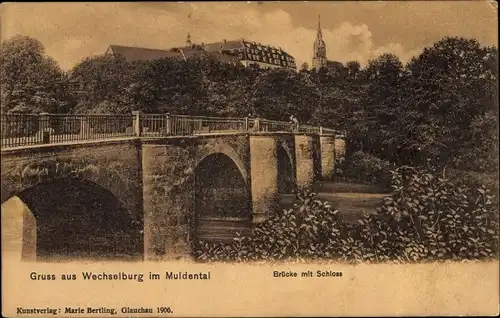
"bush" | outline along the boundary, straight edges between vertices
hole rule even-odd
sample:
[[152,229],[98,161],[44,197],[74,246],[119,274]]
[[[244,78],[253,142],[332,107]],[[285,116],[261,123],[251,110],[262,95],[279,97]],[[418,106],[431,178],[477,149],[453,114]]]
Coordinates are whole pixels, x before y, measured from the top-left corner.
[[338,164],[341,172],[340,178],[347,181],[370,182],[368,183],[390,186],[391,182],[391,175],[390,170],[395,166],[387,161],[361,151],[357,151],[350,156],[347,160]]
[[394,171],[393,196],[387,199],[380,212],[380,217],[386,217],[393,224],[392,231],[398,233],[397,242],[406,258],[410,260],[439,259],[478,259],[495,257],[498,252],[498,209],[495,203],[497,198],[484,186],[472,187],[461,180],[451,180],[439,177],[435,174],[409,167],[402,167]]
[[307,190],[297,191],[297,201],[293,209],[281,211],[255,227],[250,237],[238,237],[230,244],[200,242],[199,249],[194,253],[197,259],[203,261],[293,260],[302,259],[333,259],[351,262],[385,262],[389,261],[408,262],[435,260],[487,259],[498,256],[498,211],[494,202],[496,198],[484,187],[475,188],[439,177],[429,172],[409,167],[402,167],[392,171],[392,185],[394,193],[386,199],[378,214],[365,216],[355,225],[345,223],[338,211],[330,209],[329,204],[315,199],[315,194]]
[[466,170],[449,169],[446,173],[446,177],[457,182],[461,182],[472,188],[478,188],[482,186],[490,190],[491,193],[498,193],[499,189],[499,185],[498,172],[488,172],[490,173],[482,172],[478,172]]

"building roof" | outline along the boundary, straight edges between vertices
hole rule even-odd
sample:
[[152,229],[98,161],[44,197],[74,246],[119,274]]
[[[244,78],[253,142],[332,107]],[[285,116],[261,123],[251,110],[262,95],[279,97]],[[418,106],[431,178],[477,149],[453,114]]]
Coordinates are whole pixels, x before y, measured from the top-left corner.
[[236,49],[245,47],[242,41],[236,40],[232,40],[230,41],[224,41],[206,44],[204,44],[205,49],[210,52],[214,52],[222,50]]
[[248,48],[256,51],[256,54],[258,54],[257,52],[278,54],[287,56],[292,57],[291,55],[279,48],[274,47],[269,45],[263,44],[257,42],[245,40],[244,38],[240,40],[236,40],[226,41],[204,44],[205,49],[210,52],[222,51],[234,49],[241,49]]
[[152,60],[163,58],[172,58],[185,60],[191,58],[212,58],[227,63],[237,63],[241,60],[253,60],[285,67],[295,67],[295,61],[293,57],[280,48],[249,41],[242,39],[238,40],[224,41],[200,45],[194,44],[189,46],[173,48],[168,50],[153,49],[116,45],[111,45],[106,52],[106,54],[113,54],[122,55],[128,62]]
[[175,49],[182,53],[185,59],[194,58],[210,58],[218,60],[222,62],[231,63],[240,62],[236,57],[227,54],[223,54],[217,51],[214,52],[206,50],[206,48],[200,45],[194,45],[190,46],[175,48]]
[[122,55],[128,62],[139,61],[151,60],[163,58],[172,58],[183,59],[181,52],[154,49],[135,47],[116,45],[111,45],[106,52],[106,54],[115,54]]
[[211,58],[213,58],[221,62],[229,63],[233,63],[238,64],[240,60],[235,56],[224,54],[223,54],[216,52],[208,52],[208,56]]
[[207,52],[201,47],[196,45],[191,45],[193,46],[189,46],[177,48],[174,49],[181,51],[183,55],[186,59],[191,58],[198,58],[205,57],[207,56]]

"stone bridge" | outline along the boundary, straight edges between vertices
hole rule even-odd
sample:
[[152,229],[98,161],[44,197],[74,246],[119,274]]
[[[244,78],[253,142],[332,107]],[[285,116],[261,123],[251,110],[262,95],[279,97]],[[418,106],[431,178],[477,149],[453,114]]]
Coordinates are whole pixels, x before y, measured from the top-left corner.
[[[334,135],[296,132],[234,132],[184,136],[151,137],[137,136],[100,140],[6,148],[2,148],[1,179],[2,219],[8,212],[7,202],[15,196],[24,203],[25,209],[21,216],[22,224],[18,230],[22,239],[22,260],[32,260],[54,253],[90,255],[104,245],[109,249],[106,253],[127,254],[132,250],[142,259],[170,259],[192,254],[193,242],[200,240],[230,240],[236,231],[248,232],[253,224],[261,222],[278,208],[280,194],[292,193],[295,188],[309,185],[320,179],[331,179],[334,167],[334,156],[344,152],[344,140]],[[2,234],[16,232],[6,224],[2,229]]]

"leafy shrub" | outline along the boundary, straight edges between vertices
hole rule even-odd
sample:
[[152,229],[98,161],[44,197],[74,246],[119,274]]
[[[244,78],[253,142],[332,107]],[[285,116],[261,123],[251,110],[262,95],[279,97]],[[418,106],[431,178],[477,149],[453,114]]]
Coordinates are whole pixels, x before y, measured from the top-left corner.
[[341,172],[340,178],[349,181],[355,181],[368,182],[374,184],[380,184],[389,186],[391,183],[391,175],[390,170],[395,167],[390,162],[361,151],[357,151],[351,155],[348,159],[341,163],[338,164]]
[[499,189],[499,181],[497,172],[483,173],[474,171],[464,170],[449,169],[446,173],[446,177],[452,180],[466,184],[468,187],[477,188],[482,186],[488,189],[493,193],[498,193]]
[[200,242],[199,247],[195,252],[196,259],[204,261],[294,260],[301,259],[335,259],[350,262],[385,262],[389,261],[406,262],[433,260],[487,259],[498,256],[498,210],[495,204],[496,199],[485,187],[473,188],[461,183],[441,178],[429,172],[409,167],[402,167],[392,171],[392,185],[394,192],[385,202],[376,215],[367,215],[355,224],[345,223],[338,211],[332,210],[328,203],[315,199],[315,194],[308,190],[299,190],[294,208],[280,211],[255,227],[249,237],[238,236],[232,244]]
[[393,172],[393,196],[387,199],[379,214],[389,219],[393,224],[392,230],[400,234],[397,239],[397,244],[401,246],[403,254],[408,260],[437,259],[474,259],[494,257],[498,252],[498,209],[496,203],[496,198],[485,186],[473,187],[460,180],[451,180],[438,177],[436,174],[409,167],[402,167]]

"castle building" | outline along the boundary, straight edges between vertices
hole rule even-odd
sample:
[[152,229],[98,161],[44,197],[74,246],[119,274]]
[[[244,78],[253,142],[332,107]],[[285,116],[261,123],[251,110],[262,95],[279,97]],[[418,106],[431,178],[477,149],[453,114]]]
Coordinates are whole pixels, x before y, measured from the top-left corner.
[[287,53],[281,48],[277,48],[273,46],[263,44],[253,41],[248,41],[243,38],[239,40],[228,41],[224,40],[220,42],[205,44],[202,46],[209,52],[214,52],[235,57],[239,60],[241,64],[247,67],[252,66],[263,68],[279,68],[296,69],[296,65],[294,57]]
[[213,58],[225,63],[240,64],[246,67],[273,68],[277,68],[296,69],[295,58],[281,49],[276,47],[242,39],[229,41],[225,40],[219,42],[204,44],[193,44],[189,32],[184,47],[177,47],[165,50],[153,49],[125,46],[111,45],[107,50],[105,55],[110,56],[120,55],[130,62],[141,60],[151,60],[163,58],[172,58],[182,60],[186,60],[192,57],[209,58]]

